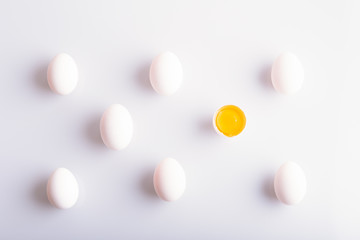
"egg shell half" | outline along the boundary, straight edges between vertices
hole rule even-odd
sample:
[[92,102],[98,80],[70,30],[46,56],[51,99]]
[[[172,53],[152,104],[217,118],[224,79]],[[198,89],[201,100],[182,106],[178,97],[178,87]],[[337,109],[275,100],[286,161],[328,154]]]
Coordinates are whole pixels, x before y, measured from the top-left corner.
[[289,205],[293,205],[297,204],[301,202],[305,196],[307,187],[307,183],[305,175],[301,167],[297,164],[290,161],[285,163],[280,167],[275,176],[274,183],[274,188],[276,195],[279,200],[285,204]]
[[186,178],[185,173],[182,167],[175,159],[171,158],[166,158],[159,164],[155,170],[153,179],[154,185],[155,190],[157,194],[162,200],[169,201],[174,201],[179,199],[183,194],[185,190],[186,186]]
[[70,208],[74,206],[78,199],[79,192],[79,188],[78,183],[75,177],[68,169],[64,168],[58,168],[53,172],[48,181],[47,186],[47,193],[48,199],[52,205],[60,209],[66,209]]
[[174,53],[170,52],[164,52],[156,57],[152,62],[150,69],[149,77],[151,84],[155,91],[162,95],[168,95],[166,96],[172,95],[178,90],[182,83],[183,79],[183,71],[182,66],[179,59]]
[[302,65],[297,56],[290,52],[284,52],[276,58],[272,66],[271,77],[273,85],[276,90],[281,93],[290,95],[295,93],[299,91],[303,85],[304,77],[304,70]]
[[100,123],[100,130],[102,139],[104,143],[108,148],[116,150],[120,150],[126,148],[130,142],[132,138],[133,134],[133,121],[131,116],[128,110],[123,106],[119,104],[112,104],[103,114]]
[[[234,137],[238,135],[245,129],[246,123],[246,118],[245,114],[242,109],[235,105],[231,105],[231,104],[229,105],[225,105],[217,109],[213,115],[212,123],[215,131],[218,135],[224,136],[228,138],[230,137]],[[238,112],[238,116],[242,117],[243,126],[241,130],[236,134],[229,136],[228,136],[222,132],[221,132],[216,123],[216,122],[219,112],[220,112],[224,109],[232,109]]]
[[73,58],[69,55],[65,53],[61,53],[54,57],[54,58],[50,63],[48,67],[47,74],[48,83],[52,91],[56,93],[61,95],[65,95],[69,94],[74,91],[78,83],[78,69],[76,64]]

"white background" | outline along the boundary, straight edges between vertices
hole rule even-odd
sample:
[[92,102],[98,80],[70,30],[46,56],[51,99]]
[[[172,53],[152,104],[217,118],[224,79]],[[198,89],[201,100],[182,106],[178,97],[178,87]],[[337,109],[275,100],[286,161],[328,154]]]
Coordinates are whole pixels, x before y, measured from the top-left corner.
[[[1,120],[0,129],[0,239],[360,239],[360,176],[359,171],[360,147],[360,1],[223,1],[166,1],[88,1],[84,0],[40,1],[2,1],[0,8],[0,97]],[[99,121],[106,108],[115,102],[127,107],[134,119],[135,133],[129,148],[119,152],[106,149],[100,138]],[[148,71],[152,59],[166,49],[174,52],[184,65],[184,83],[175,96],[164,97],[155,93],[148,82]],[[280,165],[289,160],[297,162],[305,171],[308,182],[308,191],[303,203],[289,208],[275,199],[272,185],[273,177]],[[306,77],[302,91],[293,96],[283,96],[275,92],[270,83],[270,70],[273,60],[285,49],[294,52],[303,63]],[[187,190],[179,201],[167,204],[156,197],[152,185],[152,174],[157,164],[166,157],[174,157],[184,167],[187,177]],[[80,184],[80,200],[74,208],[64,211],[56,209],[49,204],[46,197],[46,180],[57,167],[66,167],[74,173]],[[81,82],[70,96],[59,96],[50,91],[46,81],[46,68],[51,59],[60,52],[67,52],[77,61]],[[215,134],[211,124],[213,112],[224,104],[234,104],[243,109],[247,117],[247,125],[243,133],[231,140]]]

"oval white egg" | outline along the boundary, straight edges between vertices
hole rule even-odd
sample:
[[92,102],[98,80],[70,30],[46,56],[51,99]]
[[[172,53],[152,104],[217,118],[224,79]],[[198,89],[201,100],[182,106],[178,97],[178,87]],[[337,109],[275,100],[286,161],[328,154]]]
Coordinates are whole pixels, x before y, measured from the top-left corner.
[[182,167],[175,159],[171,158],[166,158],[159,164],[155,170],[153,179],[155,191],[160,198],[166,201],[174,201],[180,198],[183,194],[185,190],[186,186],[186,177],[184,171]]
[[64,168],[57,168],[50,177],[47,184],[47,193],[48,199],[52,205],[58,208],[63,209],[67,209],[73,207],[78,200],[79,190],[78,182],[74,176],[68,169]]
[[164,52],[156,57],[152,62],[150,69],[149,77],[151,84],[155,91],[162,95],[171,95],[175,93],[179,88],[183,80],[183,73],[182,66],[178,57],[174,54],[170,52]]
[[69,94],[74,90],[77,85],[78,81],[78,69],[76,64],[73,58],[67,54],[61,53],[56,56],[51,62],[48,67],[47,74],[48,83],[52,91],[56,93],[61,95],[65,95]]
[[271,77],[273,85],[276,90],[281,93],[288,94],[293,94],[297,92],[301,89],[304,79],[304,70],[302,65],[298,58],[294,54],[289,52],[285,52],[278,56],[274,62],[272,66]]
[[128,146],[132,138],[133,132],[133,123],[131,115],[125,107],[119,104],[113,104],[103,113],[100,124],[100,130],[102,139],[104,143],[107,147],[115,150],[119,150],[123,149]]
[[285,163],[280,167],[275,176],[274,183],[274,188],[277,198],[282,202],[288,205],[292,205],[300,203],[306,194],[307,184],[306,178],[304,172],[298,164],[289,161]]

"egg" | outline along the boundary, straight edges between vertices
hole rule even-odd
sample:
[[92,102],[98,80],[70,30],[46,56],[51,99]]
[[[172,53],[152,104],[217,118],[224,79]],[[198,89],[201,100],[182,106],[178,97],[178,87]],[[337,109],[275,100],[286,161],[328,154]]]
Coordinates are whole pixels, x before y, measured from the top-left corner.
[[304,70],[302,65],[298,58],[293,53],[289,52],[284,52],[276,58],[272,66],[271,75],[272,82],[274,87],[278,92],[289,95],[297,92],[301,89],[304,79]]
[[225,105],[216,111],[213,117],[213,126],[215,130],[218,134],[223,135],[228,137],[232,137],[237,135],[241,133],[245,127],[246,123],[246,118],[244,112],[238,107],[234,105]]
[[175,159],[171,158],[166,158],[156,167],[153,178],[154,187],[157,194],[162,200],[169,201],[174,201],[179,199],[183,194],[185,190],[186,186],[186,177],[184,171],[182,167]]
[[290,205],[294,205],[300,203],[303,199],[306,193],[307,183],[305,175],[303,171],[299,165],[290,161],[285,163],[280,167],[275,176],[274,183],[274,188],[276,195],[279,200],[285,204]]
[[47,193],[48,199],[52,205],[60,209],[67,209],[73,207],[78,200],[79,190],[78,182],[74,176],[68,169],[64,168],[58,168],[53,172],[48,181],[47,186]]
[[150,70],[149,76],[151,84],[155,91],[162,95],[168,95],[166,96],[172,95],[178,90],[182,83],[183,79],[183,73],[182,66],[179,59],[174,53],[170,52],[164,52],[159,55],[153,60],[151,65]]
[[61,95],[65,95],[69,94],[74,91],[78,83],[78,69],[76,64],[73,58],[69,55],[65,53],[61,53],[56,56],[50,63],[48,67],[47,74],[48,83],[52,91],[56,93]]
[[128,146],[132,138],[133,132],[133,121],[131,116],[128,110],[123,106],[119,104],[112,104],[103,114],[100,123],[100,129],[101,137],[105,145],[110,149],[119,150],[123,149]]

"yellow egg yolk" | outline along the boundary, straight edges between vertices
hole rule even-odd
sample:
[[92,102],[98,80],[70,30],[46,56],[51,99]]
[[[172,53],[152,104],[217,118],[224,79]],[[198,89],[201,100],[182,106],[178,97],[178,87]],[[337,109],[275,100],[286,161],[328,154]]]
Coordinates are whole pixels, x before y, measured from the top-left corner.
[[232,105],[227,105],[222,107],[217,111],[217,113],[215,119],[215,124],[218,130],[226,136],[231,137],[235,136],[242,132],[245,127],[246,122],[246,118],[244,113],[241,109],[236,106]]

